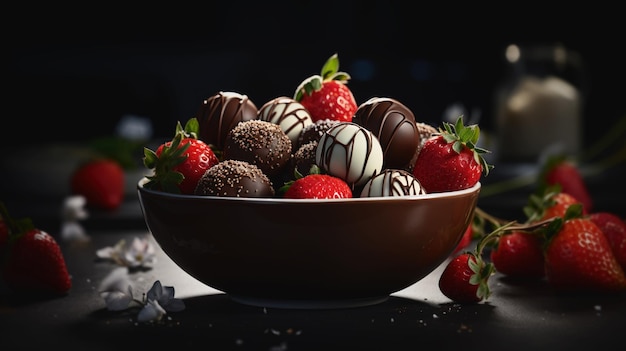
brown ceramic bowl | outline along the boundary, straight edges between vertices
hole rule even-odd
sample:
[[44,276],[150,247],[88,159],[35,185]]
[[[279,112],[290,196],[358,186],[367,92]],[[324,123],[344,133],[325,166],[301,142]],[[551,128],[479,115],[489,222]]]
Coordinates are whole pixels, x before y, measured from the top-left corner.
[[452,252],[470,221],[476,206],[481,184],[462,191],[414,196],[317,200],[218,197],[179,195],[144,189],[145,178],[138,183],[138,193],[146,225],[162,249],[178,266],[204,284],[228,294],[232,300],[248,305],[283,308],[337,308],[370,305],[385,301],[390,295],[419,281],[440,265]]

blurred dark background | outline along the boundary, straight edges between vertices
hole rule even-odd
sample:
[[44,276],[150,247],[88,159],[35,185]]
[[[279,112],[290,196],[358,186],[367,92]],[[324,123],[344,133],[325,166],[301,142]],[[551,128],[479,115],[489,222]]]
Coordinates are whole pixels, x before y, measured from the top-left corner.
[[179,7],[160,9],[104,6],[91,9],[36,8],[14,13],[20,23],[7,38],[9,48],[8,81],[10,112],[3,117],[13,134],[27,134],[38,141],[78,141],[114,132],[117,124],[124,116],[142,116],[152,121],[155,136],[170,136],[177,120],[185,121],[194,114],[203,99],[221,90],[230,90],[246,94],[258,105],[280,95],[291,96],[302,79],[319,72],[324,61],[333,53],[339,53],[340,69],[353,75],[349,84],[359,104],[373,96],[387,96],[397,98],[413,110],[419,121],[438,123],[447,108],[453,105],[481,117],[480,124],[486,130],[492,129],[494,92],[509,74],[503,51],[509,44],[528,45],[562,45],[578,55],[585,71],[572,78],[584,86],[584,109],[585,139],[590,140],[603,133],[606,125],[624,115],[625,54],[622,48],[624,31],[614,11],[605,8],[600,18],[590,8],[566,8],[549,11],[542,8],[510,5],[501,9],[480,10],[444,5],[437,9],[422,5],[406,6],[397,1],[376,1],[365,4],[355,1],[324,3],[308,1],[245,4],[230,2],[183,9]]
[[[193,116],[204,99],[220,91],[234,91],[248,95],[258,107],[277,96],[292,96],[300,81],[319,72],[327,57],[338,52],[341,70],[353,76],[349,84],[359,104],[374,96],[394,97],[409,107],[418,121],[439,125],[444,116],[461,113],[479,123],[487,138],[495,132],[495,97],[516,71],[505,59],[505,50],[511,43],[523,48],[558,46],[567,49],[575,68],[549,68],[580,89],[582,103],[582,151],[595,146],[620,122],[624,139],[626,59],[622,11],[588,4],[546,8],[532,3],[508,3],[490,8],[453,5],[449,3],[431,4],[376,0],[370,2],[348,1],[278,1],[247,4],[230,1],[190,6],[167,6],[101,3],[70,7],[54,4],[6,11],[16,24],[4,33],[8,62],[3,82],[9,107],[2,118],[2,139],[5,160],[2,197],[18,199],[26,192],[33,198],[49,192],[56,205],[67,187],[66,180],[74,163],[57,161],[66,157],[66,149],[54,150],[11,173],[18,161],[41,154],[36,145],[77,144],[117,133],[121,121],[137,119],[150,123],[152,140],[171,139],[176,121],[184,121]],[[613,194],[625,175],[624,150],[617,152],[622,166],[590,175],[588,180],[603,209],[624,212],[624,203]],[[488,209],[520,213],[528,190],[522,189],[514,202],[510,196],[506,203],[499,198],[481,200]],[[499,163],[486,183],[518,176],[525,171]],[[135,178],[128,183],[129,199],[135,200]],[[27,200],[22,215],[33,214],[32,201]],[[615,150],[610,148],[596,154],[596,160]],[[139,218],[136,200],[132,204],[135,218]],[[34,145],[16,157],[13,152]],[[25,173],[36,181],[25,180]]]

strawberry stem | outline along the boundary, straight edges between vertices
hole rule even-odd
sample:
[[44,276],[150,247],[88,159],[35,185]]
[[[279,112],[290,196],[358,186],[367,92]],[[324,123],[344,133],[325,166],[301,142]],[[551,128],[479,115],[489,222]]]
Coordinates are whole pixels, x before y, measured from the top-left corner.
[[17,240],[28,231],[35,228],[34,224],[31,219],[27,217],[23,218],[16,219],[10,216],[9,212],[4,203],[0,201],[0,219],[4,221],[7,227],[8,233],[8,242],[11,243]]

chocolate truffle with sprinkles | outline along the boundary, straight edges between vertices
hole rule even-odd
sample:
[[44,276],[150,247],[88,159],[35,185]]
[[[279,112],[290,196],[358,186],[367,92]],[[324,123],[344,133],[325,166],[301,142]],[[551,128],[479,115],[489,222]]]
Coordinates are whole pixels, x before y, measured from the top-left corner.
[[226,92],[220,91],[220,92],[205,99],[197,111],[196,115],[199,125],[198,138],[209,144],[213,145],[219,151],[223,150],[225,138],[232,128],[234,128],[239,122],[258,119],[258,107],[245,95],[234,92]]
[[292,147],[291,140],[277,124],[265,121],[258,120],[242,121],[229,132],[224,142],[223,159],[226,160],[230,159],[246,161],[259,167],[268,177],[272,178],[280,174],[290,162]]
[[267,176],[256,166],[244,161],[234,160],[225,160],[208,169],[199,180],[195,190],[196,195],[210,196],[231,197],[261,198],[272,197],[275,195],[273,185]]
[[322,120],[318,120],[311,124],[306,126],[302,131],[298,139],[297,145],[294,148],[294,150],[312,141],[319,141],[324,132],[340,122],[337,120],[324,119]]
[[301,146],[293,155],[291,160],[292,168],[291,176],[294,177],[294,171],[297,170],[301,175],[305,175],[309,174],[312,166],[316,165],[316,150],[318,143],[317,141],[312,141],[308,143]]

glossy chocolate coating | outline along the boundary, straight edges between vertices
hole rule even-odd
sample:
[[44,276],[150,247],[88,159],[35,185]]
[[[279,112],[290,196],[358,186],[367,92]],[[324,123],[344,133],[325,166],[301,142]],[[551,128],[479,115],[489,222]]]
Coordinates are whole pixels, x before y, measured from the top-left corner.
[[258,120],[242,121],[229,132],[224,143],[223,156],[223,160],[233,159],[246,161],[257,166],[267,175],[271,178],[281,173],[290,161],[292,148],[291,141],[278,125],[270,122]]
[[233,197],[273,197],[275,194],[272,184],[268,177],[257,167],[244,161],[234,160],[225,160],[208,169],[200,179],[195,190],[195,195],[203,195]]
[[431,137],[440,132],[436,128],[426,123],[418,122],[417,121],[416,125],[418,132],[420,136],[420,141],[410,162],[407,168],[408,172],[413,172],[414,166],[420,151],[427,140]]
[[342,179],[354,188],[364,184],[373,176],[378,173],[383,169],[383,152],[379,142],[372,132],[357,124],[349,122],[341,122],[332,127],[323,134],[316,149],[316,163],[323,170],[330,174]]
[[305,128],[313,123],[311,116],[306,108],[294,99],[287,97],[279,97],[265,103],[259,110],[258,115],[260,120],[271,122],[280,126],[280,127],[291,140],[294,146],[296,144],[301,133]]
[[395,196],[400,196],[419,195],[426,194],[426,192],[417,179],[412,174],[405,170],[401,169],[385,169],[370,179],[365,185],[361,192],[360,197],[372,197]]
[[353,118],[353,122],[362,126],[371,131],[378,139],[383,149],[384,157],[384,164],[385,168],[406,168],[410,162],[420,141],[420,137],[415,124],[415,118],[413,112],[407,107],[396,99],[376,97],[370,99],[359,106]]
[[199,125],[199,131],[198,138],[209,144],[213,145],[217,150],[223,150],[226,137],[230,130],[236,126],[239,122],[258,119],[258,110],[255,104],[245,95],[234,92],[219,92],[203,101],[196,115]]

